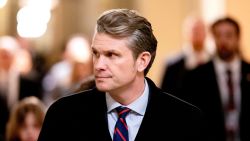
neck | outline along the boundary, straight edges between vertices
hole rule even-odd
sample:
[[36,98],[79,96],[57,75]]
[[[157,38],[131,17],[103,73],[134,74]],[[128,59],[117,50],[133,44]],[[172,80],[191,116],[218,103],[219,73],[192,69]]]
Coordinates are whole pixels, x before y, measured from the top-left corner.
[[201,44],[199,45],[193,45],[193,48],[194,52],[199,53],[200,51],[201,53],[203,49],[203,45]]
[[236,54],[228,57],[223,58],[221,57],[220,57],[224,62],[229,63],[233,61],[237,56]]
[[115,100],[121,104],[124,105],[128,105],[134,101],[142,95],[145,87],[144,79],[144,75],[143,77],[137,77],[130,83],[129,84],[122,87],[118,90],[113,91],[109,92],[110,96]]

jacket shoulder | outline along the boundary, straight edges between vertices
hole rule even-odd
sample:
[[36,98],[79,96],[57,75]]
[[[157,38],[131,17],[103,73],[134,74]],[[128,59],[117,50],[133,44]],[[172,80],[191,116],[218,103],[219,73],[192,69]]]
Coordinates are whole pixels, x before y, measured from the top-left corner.
[[58,109],[62,109],[66,112],[68,110],[72,110],[79,109],[79,107],[83,108],[89,105],[94,101],[103,100],[102,98],[106,97],[105,96],[105,94],[99,91],[95,88],[91,89],[76,93],[74,93],[70,95],[60,98],[53,103],[49,108],[49,110]]

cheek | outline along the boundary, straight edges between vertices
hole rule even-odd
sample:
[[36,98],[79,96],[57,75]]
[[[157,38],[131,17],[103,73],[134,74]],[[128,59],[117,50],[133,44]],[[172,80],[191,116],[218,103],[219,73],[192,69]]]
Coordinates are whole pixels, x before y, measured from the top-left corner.
[[124,60],[120,62],[116,62],[118,63],[114,64],[114,68],[115,67],[118,69],[116,70],[124,74],[130,74],[130,73],[135,71],[136,67],[134,60],[128,59],[126,60]]
[[25,140],[27,138],[28,134],[26,130],[25,129],[21,129],[20,128],[19,133],[20,140]]
[[38,138],[41,128],[35,128],[33,132],[35,138]]
[[136,77],[137,72],[136,68],[134,64],[129,64],[127,63],[124,67],[119,70],[119,74],[118,74],[119,76],[118,77],[123,81],[127,81],[125,82],[132,80],[130,79],[134,79],[135,75]]

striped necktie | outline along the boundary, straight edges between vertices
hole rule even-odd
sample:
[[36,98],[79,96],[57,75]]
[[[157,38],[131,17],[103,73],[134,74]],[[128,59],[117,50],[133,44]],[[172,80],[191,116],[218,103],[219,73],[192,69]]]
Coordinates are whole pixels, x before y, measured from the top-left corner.
[[[228,117],[232,116],[233,112],[237,109],[235,108],[234,95],[234,90],[232,77],[232,73],[229,68],[226,72],[228,79],[227,83],[228,87],[228,94],[229,98],[226,109],[226,113]],[[236,130],[234,126],[232,126],[232,121],[227,121],[226,125],[227,137],[227,141],[234,141],[236,136]],[[233,118],[228,118],[231,119]]]
[[229,68],[226,72],[228,79],[227,83],[228,89],[228,94],[229,98],[227,106],[227,110],[230,111],[235,110],[234,95],[234,90],[232,77],[232,73],[230,69]]
[[131,110],[128,108],[119,106],[119,107],[116,108],[116,110],[118,114],[118,119],[116,123],[114,132],[113,141],[128,141],[128,129],[125,118],[127,115]]

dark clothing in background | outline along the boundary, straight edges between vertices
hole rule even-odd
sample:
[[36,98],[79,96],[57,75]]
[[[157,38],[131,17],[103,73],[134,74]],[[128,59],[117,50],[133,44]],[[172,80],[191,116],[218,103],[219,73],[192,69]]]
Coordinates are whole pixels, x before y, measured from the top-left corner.
[[[188,73],[183,85],[184,87],[180,96],[182,98],[194,104],[200,108],[204,112],[208,122],[208,131],[209,139],[215,141],[225,141],[226,132],[225,125],[224,114],[220,91],[218,84],[214,65],[212,61],[211,61],[206,64],[201,66],[194,70]],[[249,141],[250,139],[250,110],[249,111],[250,103],[250,65],[243,61],[241,63],[241,79],[240,83],[241,93],[241,108],[239,126],[240,124],[240,137],[241,141]]]
[[20,81],[19,85],[20,83],[19,90],[19,100],[20,100],[24,98],[30,96],[36,96],[37,98],[42,99],[42,88],[41,81],[40,81],[36,78],[32,78],[20,76],[19,81]]
[[183,81],[184,77],[188,70],[187,69],[185,66],[185,56],[183,55],[181,55],[173,61],[169,62],[166,66],[164,70],[161,87],[163,90],[176,96],[178,96],[180,92],[181,87],[182,89]]
[[1,141],[1,138],[3,141],[5,134],[6,126],[7,120],[8,122],[9,112],[8,107],[6,101],[1,95],[0,93],[0,141]]

